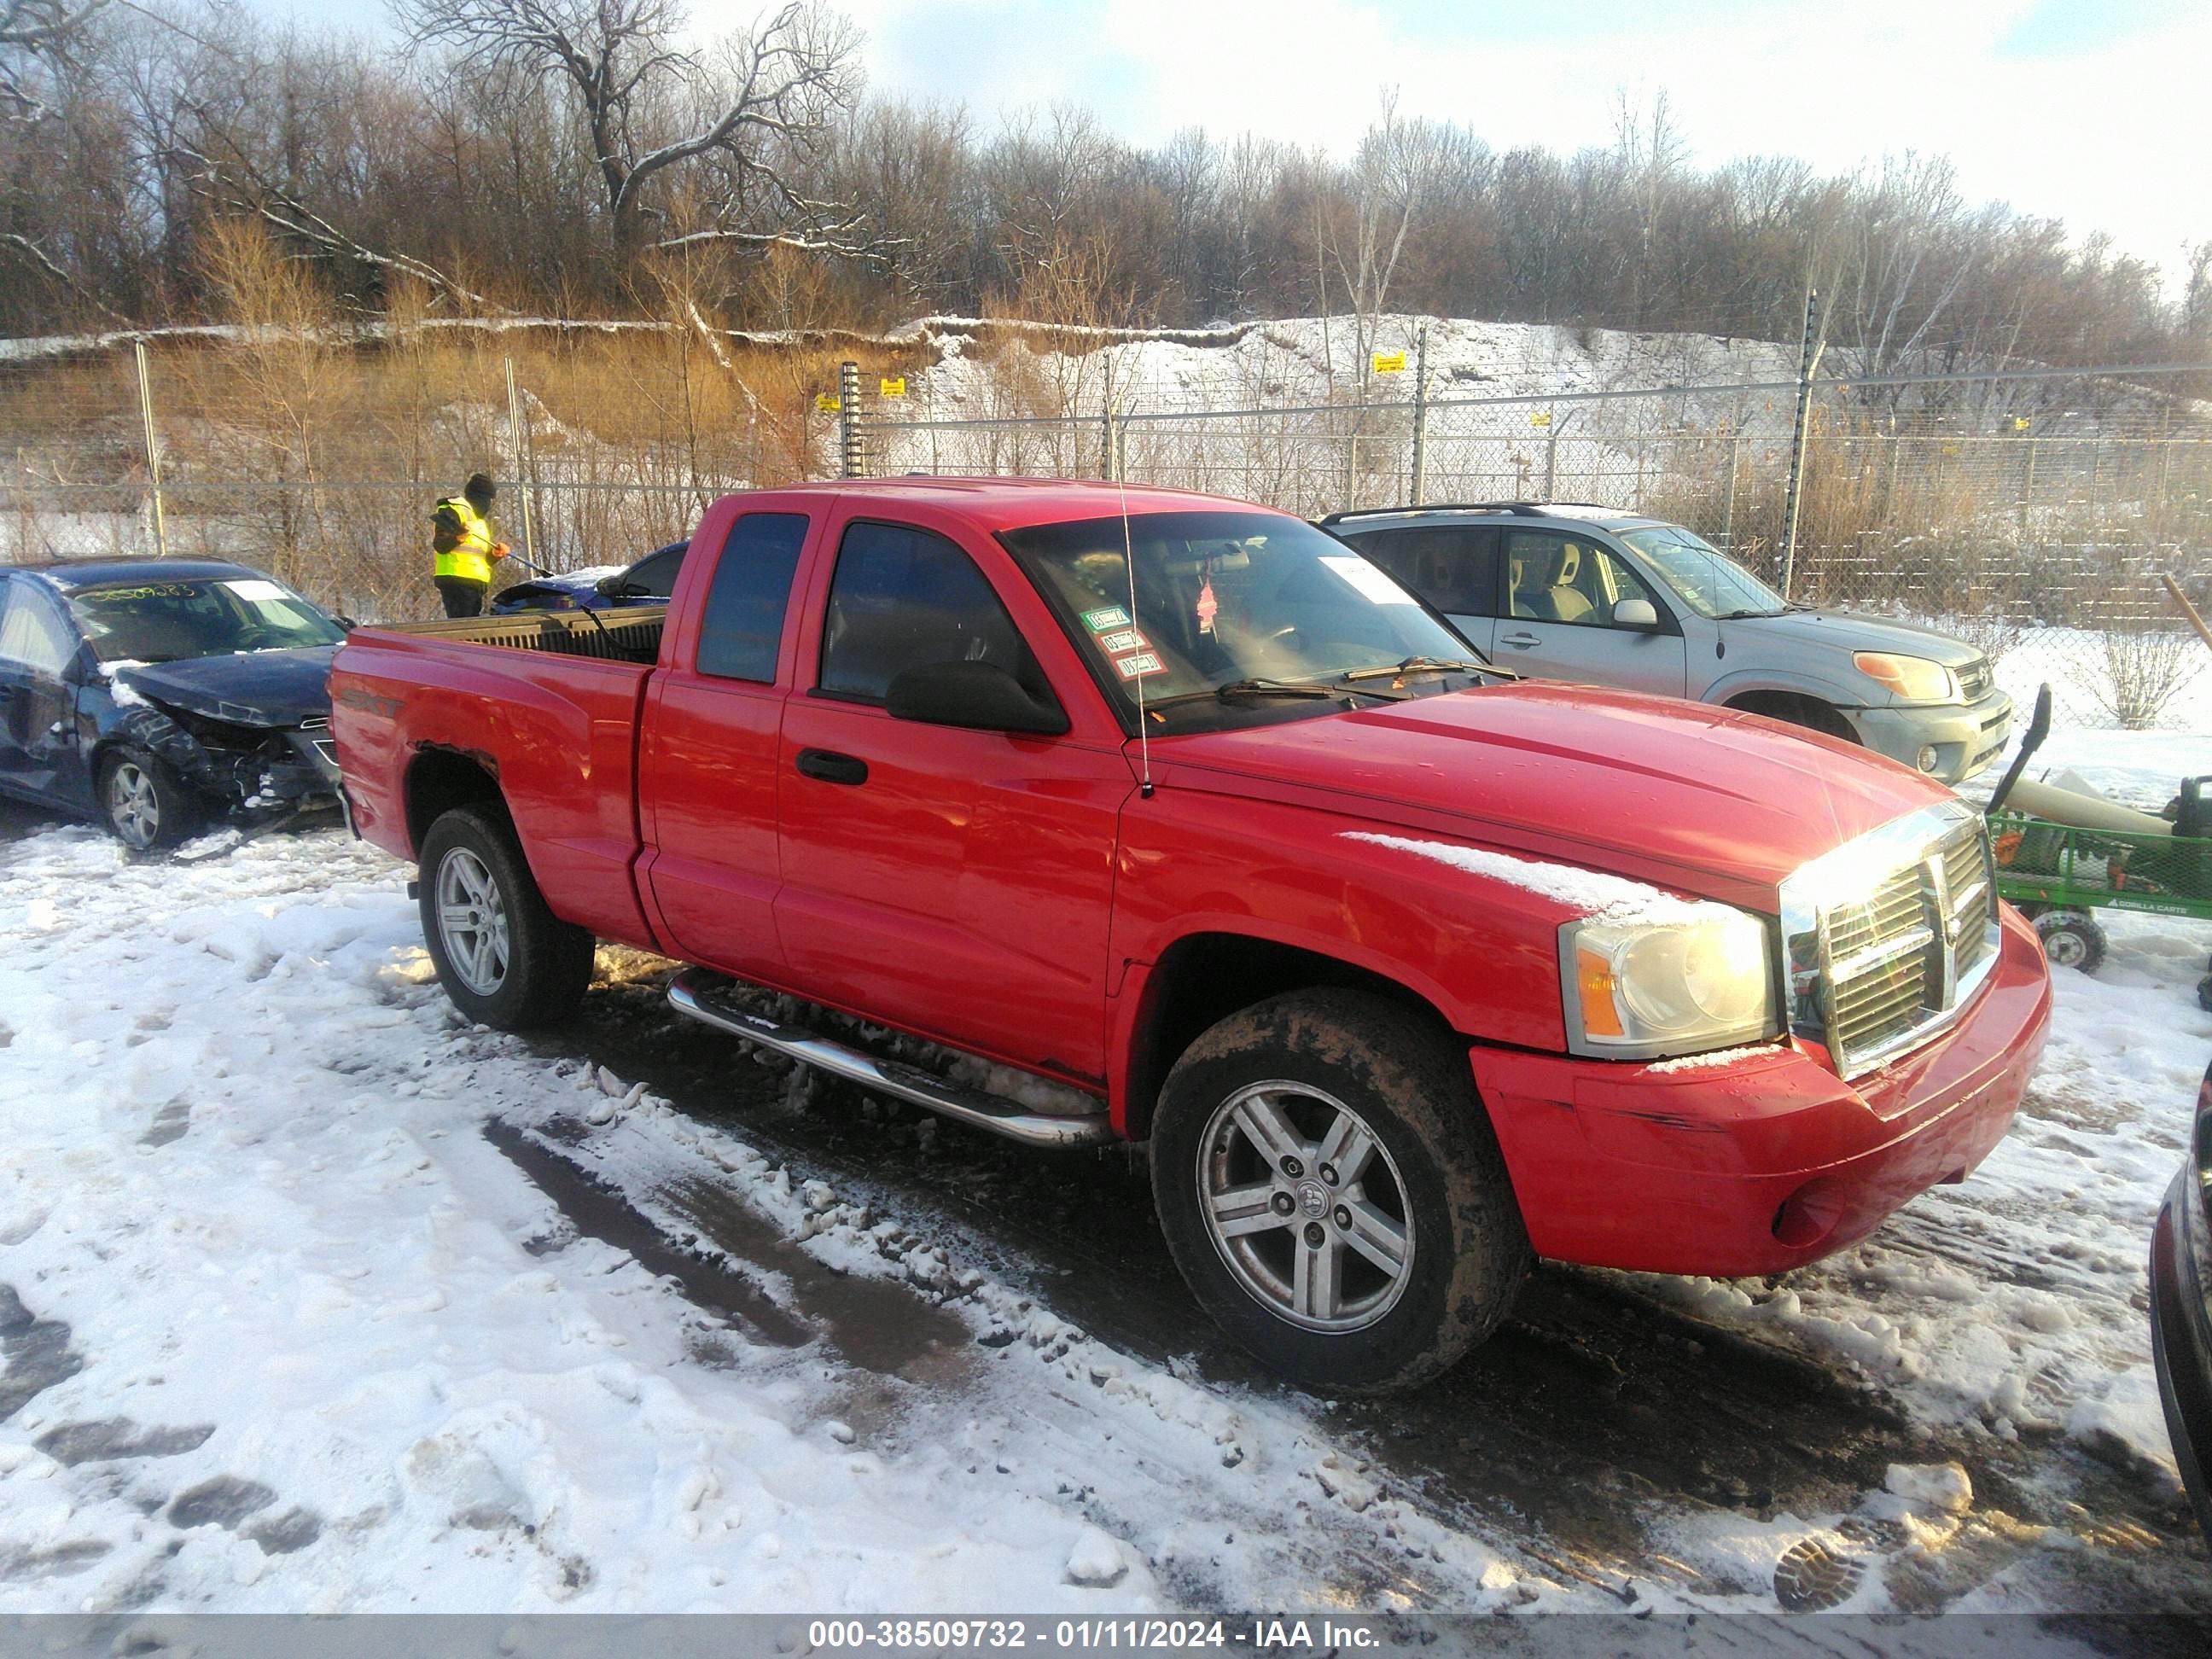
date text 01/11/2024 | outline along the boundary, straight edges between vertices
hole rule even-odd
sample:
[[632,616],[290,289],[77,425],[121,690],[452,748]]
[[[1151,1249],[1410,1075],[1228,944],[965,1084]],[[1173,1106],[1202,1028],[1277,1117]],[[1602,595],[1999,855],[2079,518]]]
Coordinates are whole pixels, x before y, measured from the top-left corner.
[[1263,1652],[1369,1650],[1382,1646],[1382,1635],[1363,1620],[1247,1618],[1243,1620],[1129,1618],[1035,1620],[1013,1618],[816,1620],[808,1626],[807,1643],[815,1649],[945,1650],[1073,1651],[1095,1650],[1147,1650],[1240,1648]]

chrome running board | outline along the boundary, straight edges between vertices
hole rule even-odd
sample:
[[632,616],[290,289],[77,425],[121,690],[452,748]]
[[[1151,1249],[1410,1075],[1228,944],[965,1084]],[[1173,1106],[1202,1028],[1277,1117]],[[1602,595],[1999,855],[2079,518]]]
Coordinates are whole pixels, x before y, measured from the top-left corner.
[[912,1066],[885,1060],[731,1005],[716,995],[718,987],[737,983],[695,967],[683,971],[669,984],[668,1000],[678,1012],[843,1079],[882,1092],[983,1131],[1033,1146],[1069,1148],[1105,1144],[1115,1139],[1103,1103],[1097,1112],[1080,1115],[1056,1115],[1026,1111],[1006,1097],[960,1087]]

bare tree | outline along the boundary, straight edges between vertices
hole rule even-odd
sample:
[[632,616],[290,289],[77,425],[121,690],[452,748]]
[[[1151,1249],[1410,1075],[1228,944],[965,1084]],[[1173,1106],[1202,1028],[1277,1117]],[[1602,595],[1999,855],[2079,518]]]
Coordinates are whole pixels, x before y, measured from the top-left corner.
[[[456,47],[462,68],[510,65],[561,78],[571,90],[594,149],[610,239],[625,261],[651,246],[712,240],[837,252],[865,251],[849,237],[860,219],[842,205],[808,198],[792,185],[786,157],[820,143],[854,94],[857,37],[843,21],[796,0],[708,53],[686,50],[677,42],[684,15],[676,0],[393,0],[393,10],[416,43]],[[695,164],[720,173],[724,186],[709,223],[665,234],[665,205],[655,188]]]
[[52,70],[72,60],[86,42],[89,25],[110,0],[0,0],[0,118],[21,121],[42,119],[56,112],[45,96],[41,82]]

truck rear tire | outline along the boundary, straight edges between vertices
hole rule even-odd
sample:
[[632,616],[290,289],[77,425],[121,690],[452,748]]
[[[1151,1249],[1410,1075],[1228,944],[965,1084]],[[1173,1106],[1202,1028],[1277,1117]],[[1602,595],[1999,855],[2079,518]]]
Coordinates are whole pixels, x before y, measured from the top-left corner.
[[1169,1248],[1194,1297],[1231,1337],[1290,1381],[1332,1392],[1372,1395],[1412,1387],[1442,1373],[1492,1331],[1509,1310],[1531,1260],[1505,1166],[1459,1045],[1418,1013],[1373,994],[1328,988],[1280,995],[1223,1019],[1200,1036],[1169,1073],[1153,1122],[1151,1164],[1155,1200]]
[[501,815],[471,805],[447,811],[433,823],[420,847],[418,897],[425,939],[441,984],[456,1007],[471,1020],[501,1030],[522,1030],[553,1023],[575,1010],[592,977],[596,943],[589,931],[560,921],[548,909],[510,827]]

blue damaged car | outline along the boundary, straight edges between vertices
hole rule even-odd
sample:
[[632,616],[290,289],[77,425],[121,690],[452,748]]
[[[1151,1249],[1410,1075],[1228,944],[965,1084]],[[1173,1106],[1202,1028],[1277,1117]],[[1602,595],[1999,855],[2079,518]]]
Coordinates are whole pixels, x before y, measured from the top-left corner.
[[0,793],[58,811],[98,820],[134,850],[171,846],[220,821],[259,828],[337,808],[338,769],[328,731],[327,671],[345,626],[302,596],[258,570],[227,562],[121,558],[0,568]]

